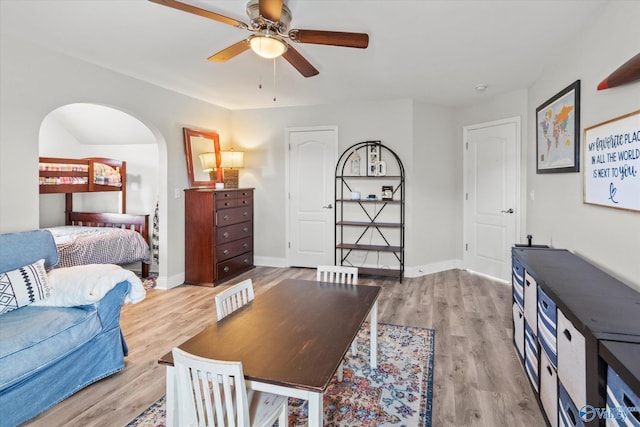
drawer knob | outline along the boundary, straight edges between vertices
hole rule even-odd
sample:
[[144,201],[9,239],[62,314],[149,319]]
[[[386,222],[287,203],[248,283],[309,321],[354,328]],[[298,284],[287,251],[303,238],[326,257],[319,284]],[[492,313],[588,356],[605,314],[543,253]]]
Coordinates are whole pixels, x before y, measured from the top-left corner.
[[250,263],[249,262],[249,261],[246,257],[244,260],[245,265],[246,264]]
[[224,215],[223,218],[223,220],[228,221],[229,219],[229,215]]
[[225,266],[223,269],[224,272],[228,272],[230,270],[229,266]]
[[229,250],[227,249],[226,248],[223,252],[223,254],[228,255],[229,254]]
[[248,216],[248,212],[246,211],[245,211],[243,212],[243,216],[246,216],[244,217]]
[[224,238],[229,238],[229,234],[228,232],[224,232],[223,235]]
[[244,227],[243,230],[246,234],[249,230],[248,227]]
[[245,249],[248,248],[248,243],[244,243],[243,246]]
[[563,333],[568,340],[571,341],[572,337],[570,332],[568,331],[570,330],[565,329]]

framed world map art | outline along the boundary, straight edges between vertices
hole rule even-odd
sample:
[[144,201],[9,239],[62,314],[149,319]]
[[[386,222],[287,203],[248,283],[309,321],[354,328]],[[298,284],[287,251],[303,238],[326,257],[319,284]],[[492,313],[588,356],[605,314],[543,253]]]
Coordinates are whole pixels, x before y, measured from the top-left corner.
[[580,79],[573,83],[558,93],[536,109],[536,134],[537,174],[550,173],[579,172],[580,168]]

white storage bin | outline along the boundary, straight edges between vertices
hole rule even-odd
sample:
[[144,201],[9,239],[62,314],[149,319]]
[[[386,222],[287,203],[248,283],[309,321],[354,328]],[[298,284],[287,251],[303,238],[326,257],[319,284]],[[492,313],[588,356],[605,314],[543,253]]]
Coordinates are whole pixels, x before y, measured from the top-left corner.
[[[608,367],[607,374],[607,397],[606,401],[607,413],[613,417],[605,419],[607,427],[611,426],[640,427],[640,399],[610,366]],[[626,409],[634,408],[634,412],[627,412]]]
[[580,408],[586,405],[586,357],[585,338],[566,317],[559,308],[557,311],[558,318],[557,327],[557,344],[558,366],[557,372],[558,378],[577,407]]
[[537,327],[537,283],[533,277],[532,277],[525,271],[524,275],[525,279],[524,284],[524,313],[525,319],[531,328],[534,335],[538,336]]
[[524,316],[521,307],[514,301],[513,308],[514,336],[515,345],[521,358],[524,360],[525,356],[524,349]]
[[538,342],[536,337],[533,333],[531,328],[527,322],[525,322],[525,369],[534,388],[537,393],[539,389],[538,376]]
[[583,420],[581,418],[578,410],[567,393],[561,382],[558,388],[559,392],[558,407],[558,427],[585,427]]
[[555,369],[557,366],[557,341],[556,337],[557,323],[556,303],[549,298],[540,286],[537,291],[538,295],[538,335],[541,347],[548,356],[549,360]]
[[512,260],[512,279],[513,297],[515,301],[520,307],[522,310],[524,307],[524,269],[521,263],[514,257]]
[[540,400],[551,427],[558,427],[558,397],[557,386],[558,388],[557,374],[555,368],[544,351],[540,352],[540,371],[539,375],[540,379]]

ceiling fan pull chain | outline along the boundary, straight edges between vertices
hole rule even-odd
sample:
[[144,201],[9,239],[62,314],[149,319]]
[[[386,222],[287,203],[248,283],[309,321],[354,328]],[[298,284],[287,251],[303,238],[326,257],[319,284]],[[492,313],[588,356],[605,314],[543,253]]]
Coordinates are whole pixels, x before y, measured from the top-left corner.
[[274,93],[273,102],[276,102],[277,98],[276,100],[276,58],[274,58],[273,61],[273,87]]

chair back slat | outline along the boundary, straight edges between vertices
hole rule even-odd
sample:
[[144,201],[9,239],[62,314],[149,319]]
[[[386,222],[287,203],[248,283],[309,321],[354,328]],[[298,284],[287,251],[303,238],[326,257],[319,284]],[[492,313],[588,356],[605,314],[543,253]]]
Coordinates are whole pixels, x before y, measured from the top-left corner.
[[179,406],[179,426],[249,427],[250,423],[248,401],[243,371],[241,362],[232,362],[207,359],[184,352],[178,348],[174,348],[173,353],[176,381],[177,399]]
[[356,267],[325,265],[319,265],[317,268],[317,280],[319,281],[354,285],[358,283],[358,268]]
[[220,320],[248,303],[254,299],[254,292],[251,278],[229,288],[215,296],[216,309],[217,313],[217,320]]

